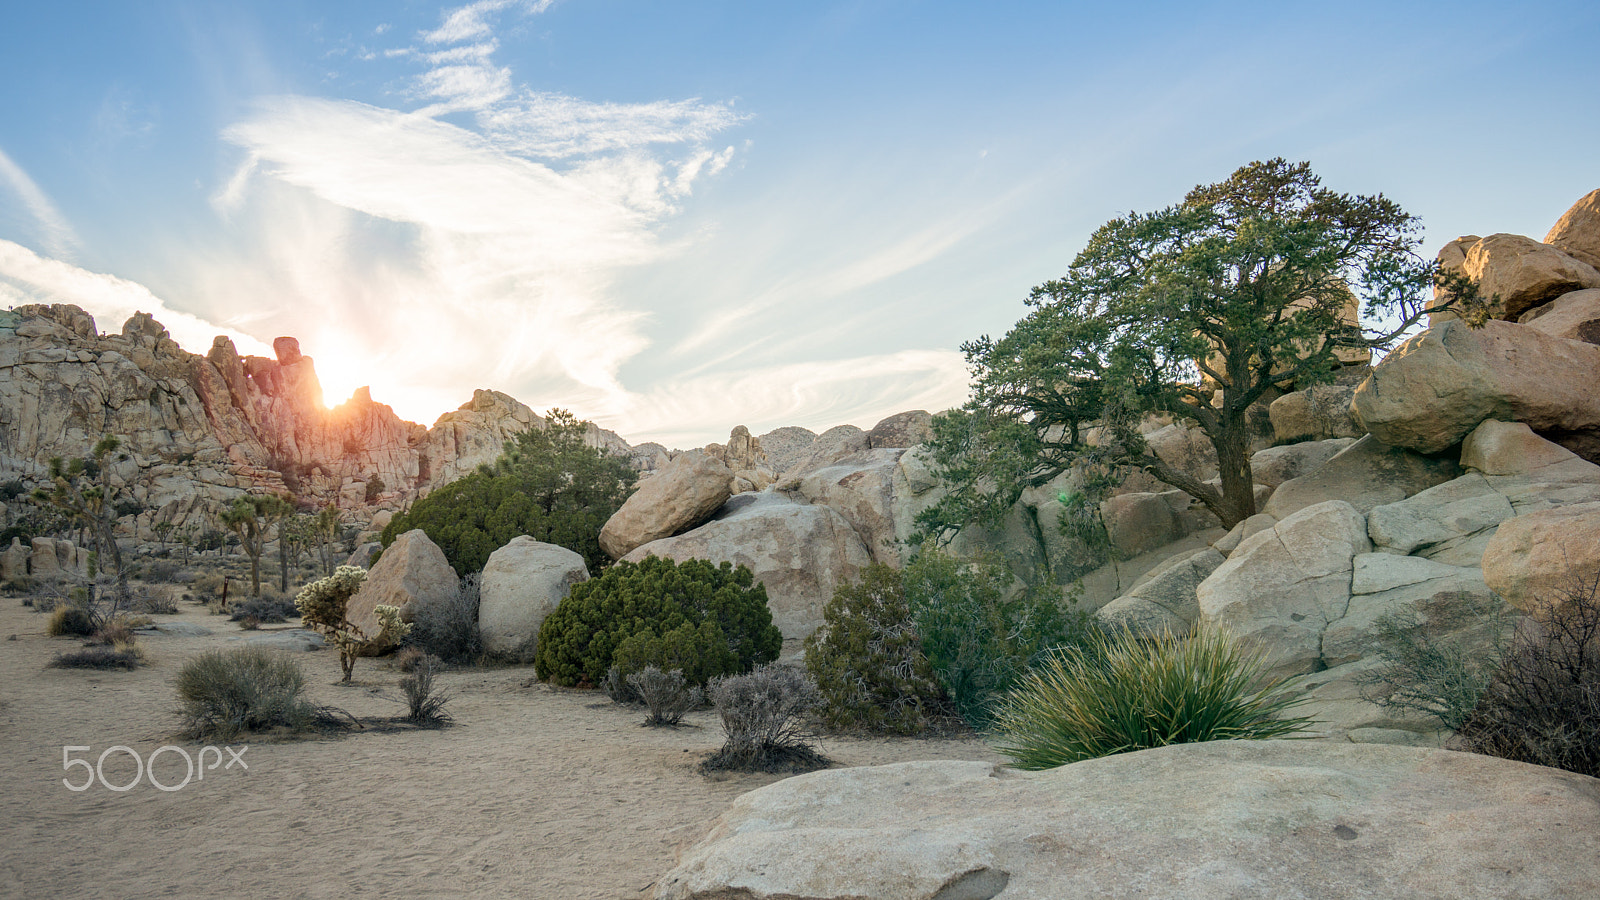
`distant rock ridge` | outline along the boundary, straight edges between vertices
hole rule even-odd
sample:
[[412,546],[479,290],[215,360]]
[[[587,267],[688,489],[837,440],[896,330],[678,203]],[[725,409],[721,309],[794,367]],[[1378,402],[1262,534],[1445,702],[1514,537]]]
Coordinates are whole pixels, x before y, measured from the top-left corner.
[[[314,505],[334,503],[347,510],[398,507],[497,458],[510,436],[545,422],[527,406],[502,392],[479,389],[464,406],[441,416],[431,429],[405,420],[363,388],[339,405],[325,409],[313,359],[303,354],[295,337],[274,340],[275,359],[239,354],[231,340],[220,335],[204,356],[183,351],[156,319],[141,311],[127,320],[120,334],[100,334],[91,315],[73,305],[28,305],[0,312],[0,478],[32,482],[45,476],[50,458],[82,456],[104,433],[119,436],[131,456],[114,471],[145,511],[139,527],[195,521],[244,493],[290,493]],[[632,453],[624,439],[590,424],[588,443],[622,454]]]

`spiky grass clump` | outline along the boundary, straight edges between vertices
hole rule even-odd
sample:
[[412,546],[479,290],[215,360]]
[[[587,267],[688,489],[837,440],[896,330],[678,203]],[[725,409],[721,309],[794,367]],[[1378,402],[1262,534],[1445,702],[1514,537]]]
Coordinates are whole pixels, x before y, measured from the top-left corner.
[[407,720],[414,724],[424,726],[441,726],[451,721],[451,717],[443,708],[450,697],[441,693],[435,693],[434,682],[436,673],[442,666],[441,661],[425,653],[413,662],[410,674],[400,680],[400,687],[405,695],[408,708]]
[[1244,651],[1226,631],[1204,631],[1188,637],[1165,635],[1145,639],[1127,631],[1092,637],[1086,648],[1054,653],[1040,667],[1027,675],[998,709],[996,730],[1004,742],[999,749],[1023,769],[1045,769],[1083,760],[1177,743],[1285,737],[1306,728],[1311,719],[1284,715],[1300,701],[1277,692],[1278,681],[1266,682],[1263,656]]

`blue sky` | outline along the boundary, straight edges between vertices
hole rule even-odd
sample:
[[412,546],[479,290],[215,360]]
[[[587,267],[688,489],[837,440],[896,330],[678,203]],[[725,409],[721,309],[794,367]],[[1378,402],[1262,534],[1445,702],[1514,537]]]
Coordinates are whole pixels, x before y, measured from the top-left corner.
[[1600,6],[1588,3],[938,3],[905,1],[788,3],[485,0],[464,6],[413,2],[87,3],[6,3],[0,58],[0,302],[78,302],[113,332],[134,308],[154,311],[187,349],[204,353],[217,332],[260,354],[276,335],[297,335],[336,403],[362,383],[404,416],[426,423],[490,386],[542,409],[563,405],[630,438],[687,447],[725,438],[730,427],[870,425],[896,410],[953,406],[966,396],[961,341],[1010,328],[1030,287],[1062,273],[1092,230],[1120,212],[1154,210],[1256,158],[1306,159],[1333,189],[1389,195],[1425,222],[1427,253],[1461,233],[1517,232],[1540,238],[1572,201],[1600,185]]

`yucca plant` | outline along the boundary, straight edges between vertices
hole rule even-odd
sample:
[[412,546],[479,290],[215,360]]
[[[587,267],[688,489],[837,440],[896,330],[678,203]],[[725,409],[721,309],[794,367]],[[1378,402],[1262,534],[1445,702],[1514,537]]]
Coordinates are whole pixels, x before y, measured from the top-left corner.
[[1212,630],[1181,637],[1168,634],[1146,639],[1126,630],[1091,637],[1086,647],[1055,652],[1021,681],[999,706],[995,730],[1003,742],[999,749],[1021,769],[1045,769],[1092,758],[1179,743],[1221,740],[1279,738],[1303,730],[1312,720],[1284,715],[1301,701],[1276,691],[1280,682],[1265,680],[1263,655],[1243,650],[1228,632]]

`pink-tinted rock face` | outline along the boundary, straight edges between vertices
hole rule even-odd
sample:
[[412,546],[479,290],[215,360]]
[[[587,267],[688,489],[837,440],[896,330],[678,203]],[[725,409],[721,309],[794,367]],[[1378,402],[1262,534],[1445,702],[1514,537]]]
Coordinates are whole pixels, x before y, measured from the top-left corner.
[[274,352],[280,365],[289,366],[299,362],[301,355],[298,339],[288,336],[282,336],[274,339],[273,344]]
[[[291,493],[309,505],[367,506],[372,502],[399,504],[453,480],[498,456],[508,437],[544,421],[524,405],[503,394],[481,390],[461,409],[443,416],[434,430],[403,420],[364,391],[333,408],[326,408],[314,362],[291,336],[274,340],[275,359],[240,355],[231,340],[219,336],[204,356],[184,352],[147,313],[131,316],[119,334],[99,334],[92,318],[76,307],[34,305],[0,313],[0,410],[16,411],[0,417],[0,459],[13,471],[40,474],[50,458],[82,456],[102,434],[118,434],[131,457],[118,468],[138,504],[157,512],[143,527],[157,521],[203,523],[207,515],[244,493]],[[594,429],[595,445],[626,447],[615,435]]]

